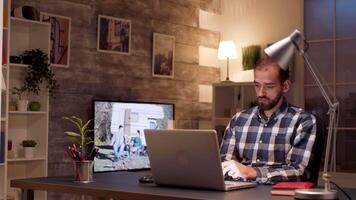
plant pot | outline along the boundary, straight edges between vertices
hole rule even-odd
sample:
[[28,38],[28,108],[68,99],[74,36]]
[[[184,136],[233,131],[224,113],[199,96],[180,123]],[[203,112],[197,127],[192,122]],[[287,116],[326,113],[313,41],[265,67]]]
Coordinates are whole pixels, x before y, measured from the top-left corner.
[[75,182],[86,183],[94,182],[93,181],[93,166],[94,162],[91,160],[85,160],[81,161],[74,161],[75,169]]
[[27,158],[34,158],[34,155],[35,147],[24,147],[24,157]]
[[28,105],[29,101],[27,100],[18,100],[17,103],[17,110],[20,111],[27,111],[28,107]]

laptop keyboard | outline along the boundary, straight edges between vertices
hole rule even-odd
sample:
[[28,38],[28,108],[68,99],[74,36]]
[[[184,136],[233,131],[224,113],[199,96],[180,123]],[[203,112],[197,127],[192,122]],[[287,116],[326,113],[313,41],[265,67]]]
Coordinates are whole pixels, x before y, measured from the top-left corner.
[[233,185],[234,185],[238,182],[234,181],[224,181],[226,186]]

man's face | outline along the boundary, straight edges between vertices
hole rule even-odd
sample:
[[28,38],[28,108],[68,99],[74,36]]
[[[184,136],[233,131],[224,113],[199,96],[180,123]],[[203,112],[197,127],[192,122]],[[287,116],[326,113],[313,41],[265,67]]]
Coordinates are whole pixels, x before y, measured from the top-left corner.
[[259,107],[262,111],[267,111],[272,109],[276,107],[276,106],[280,101],[283,96],[284,92],[283,86],[278,77],[279,75],[279,68],[274,66],[270,66],[272,67],[266,67],[261,69],[255,70],[254,75],[254,80],[255,89],[257,96],[257,100]]

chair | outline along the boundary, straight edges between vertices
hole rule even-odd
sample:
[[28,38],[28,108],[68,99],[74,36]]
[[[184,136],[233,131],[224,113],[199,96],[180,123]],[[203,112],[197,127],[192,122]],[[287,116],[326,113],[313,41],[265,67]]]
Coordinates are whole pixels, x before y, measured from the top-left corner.
[[316,185],[318,185],[318,178],[322,160],[322,156],[324,151],[326,135],[327,134],[326,129],[326,125],[322,119],[323,118],[319,117],[316,113],[314,115],[316,119],[316,136],[314,144],[312,150],[310,159],[308,164],[302,177],[302,181],[305,181],[312,182]]

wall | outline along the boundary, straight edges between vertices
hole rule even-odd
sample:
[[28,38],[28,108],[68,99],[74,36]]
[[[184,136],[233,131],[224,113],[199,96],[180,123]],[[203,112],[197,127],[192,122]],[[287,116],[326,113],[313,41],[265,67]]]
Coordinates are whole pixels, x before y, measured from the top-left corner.
[[[49,161],[48,172],[49,176],[72,174],[73,164],[66,156],[64,149],[68,142],[63,132],[74,127],[60,118],[64,116],[78,115],[84,118],[93,118],[92,99],[98,99],[149,101],[174,103],[176,107],[176,115],[175,128],[198,128],[198,120],[209,120],[211,116],[211,103],[199,103],[199,84],[208,85],[219,81],[220,74],[219,69],[199,66],[198,45],[210,46],[217,48],[219,40],[219,33],[198,28],[198,12],[200,8],[216,13],[219,5],[216,0],[101,0],[13,0],[12,8],[22,5],[30,5],[42,11],[71,17],[72,21],[70,67],[66,68],[54,69],[61,88],[55,98],[50,100],[49,149]],[[97,52],[97,17],[100,14],[132,20],[132,52],[130,56],[104,53]],[[175,79],[155,78],[151,77],[152,45],[153,32],[174,35],[176,39],[175,60]]]
[[[238,82],[246,82],[253,81],[253,74],[252,70],[246,71],[242,71],[242,47],[255,44],[261,45],[263,49],[268,44],[279,40],[289,35],[295,29],[303,31],[303,0],[271,0],[267,1],[259,0],[222,0],[220,5],[221,9],[220,15],[212,14],[201,12],[201,16],[200,21],[203,26],[212,30],[221,31],[221,40],[233,40],[237,49],[238,58],[230,61],[230,80]],[[289,99],[293,103],[303,107],[304,105],[303,93],[299,91],[303,91],[303,66],[300,59],[298,58],[292,74],[293,83],[293,87],[290,92]],[[221,70],[221,75],[220,80],[225,80],[226,76],[226,60],[217,62]]]

